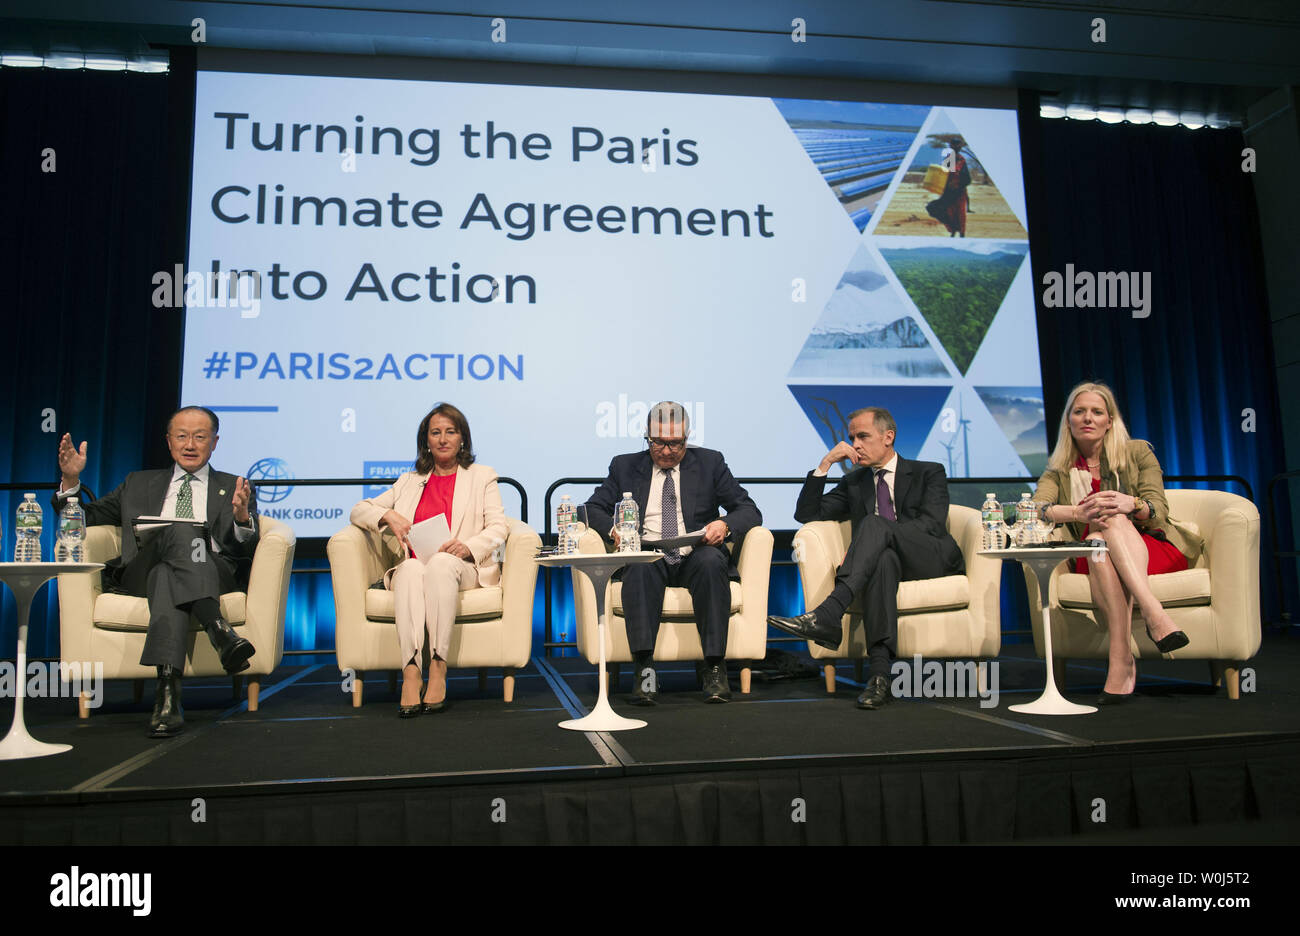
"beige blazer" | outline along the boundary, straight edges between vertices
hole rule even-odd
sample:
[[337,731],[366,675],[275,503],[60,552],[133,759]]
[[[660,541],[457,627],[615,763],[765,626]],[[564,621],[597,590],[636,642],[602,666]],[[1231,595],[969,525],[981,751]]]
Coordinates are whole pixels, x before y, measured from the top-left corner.
[[[1151,504],[1152,514],[1147,520],[1137,522],[1138,529],[1143,531],[1162,530],[1171,543],[1193,564],[1204,548],[1204,540],[1196,531],[1171,516],[1163,486],[1163,473],[1149,443],[1143,440],[1130,440],[1126,450],[1128,464],[1123,472],[1111,470],[1103,448],[1101,455],[1101,489],[1117,491],[1142,498]],[[1070,486],[1069,472],[1048,468],[1038,482],[1034,499],[1056,505],[1074,504]],[[1078,540],[1085,526],[1080,523],[1064,524],[1070,539]]]
[[[454,489],[450,524],[451,534],[469,549],[473,557],[479,587],[493,587],[500,583],[500,559],[508,532],[508,525],[499,493],[497,473],[490,467],[475,463],[468,468],[458,467]],[[413,519],[429,475],[408,471],[378,497],[361,500],[352,510],[349,518],[354,525],[381,534],[380,520],[391,508],[409,521]],[[395,567],[385,572],[384,585],[388,586]]]

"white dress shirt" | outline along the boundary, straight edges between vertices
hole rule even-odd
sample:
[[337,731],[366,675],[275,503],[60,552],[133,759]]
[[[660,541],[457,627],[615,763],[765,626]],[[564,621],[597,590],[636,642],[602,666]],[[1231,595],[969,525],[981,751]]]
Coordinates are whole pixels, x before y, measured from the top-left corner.
[[[676,494],[676,513],[678,536],[691,532],[686,528],[682,509],[680,464],[670,469],[654,468],[647,502],[646,513],[642,525],[642,538],[656,540],[662,538],[662,499],[666,474],[671,473]],[[679,551],[682,556],[689,554],[691,547],[682,547]]]
[[[210,472],[209,464],[205,464],[194,473],[191,482],[192,506],[193,519],[198,522],[206,522],[207,491]],[[160,516],[171,518],[176,518],[176,503],[183,480],[188,472],[178,464],[174,464],[174,470]]]

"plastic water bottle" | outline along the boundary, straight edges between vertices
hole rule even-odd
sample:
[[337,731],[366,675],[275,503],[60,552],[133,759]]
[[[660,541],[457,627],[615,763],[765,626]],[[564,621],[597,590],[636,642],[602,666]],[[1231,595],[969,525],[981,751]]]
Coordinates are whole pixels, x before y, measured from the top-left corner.
[[1030,492],[1023,492],[1017,506],[1015,531],[1015,541],[1017,545],[1035,545],[1038,541],[1038,534],[1036,508]]
[[567,555],[575,553],[578,545],[570,540],[569,529],[574,520],[575,510],[569,495],[564,494],[556,510],[557,542],[558,553],[562,555]]
[[982,549],[986,550],[1003,548],[1005,544],[1004,521],[1004,513],[1001,505],[997,500],[994,492],[989,492],[981,509],[983,533],[982,542]]
[[76,497],[71,497],[61,513],[55,550],[55,561],[80,563],[85,561],[85,535],[86,525],[84,511]]
[[17,510],[15,531],[16,533],[15,562],[41,562],[41,537],[43,526],[43,512],[33,493],[26,493]]
[[615,516],[615,528],[619,538],[619,552],[640,552],[639,530],[640,524],[638,507],[630,492],[623,492],[622,499],[617,506]]

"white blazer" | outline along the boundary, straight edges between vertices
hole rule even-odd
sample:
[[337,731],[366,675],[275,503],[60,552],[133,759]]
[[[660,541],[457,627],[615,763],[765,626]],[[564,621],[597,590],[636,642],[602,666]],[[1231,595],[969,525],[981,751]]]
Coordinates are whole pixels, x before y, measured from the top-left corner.
[[[475,463],[468,468],[457,467],[450,523],[451,534],[469,549],[473,557],[479,587],[493,587],[500,583],[500,559],[509,529],[499,493],[497,473],[490,467]],[[391,509],[408,520],[412,520],[429,477],[427,473],[407,472],[378,497],[361,500],[352,510],[349,518],[353,524],[369,531],[380,533],[379,521]],[[395,568],[384,573],[387,587]]]

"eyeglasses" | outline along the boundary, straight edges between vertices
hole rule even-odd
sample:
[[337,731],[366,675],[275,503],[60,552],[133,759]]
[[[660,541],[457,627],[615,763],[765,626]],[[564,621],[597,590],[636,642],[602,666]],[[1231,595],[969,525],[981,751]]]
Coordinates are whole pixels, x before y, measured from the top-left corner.
[[179,444],[183,445],[192,440],[197,445],[202,446],[208,442],[211,436],[205,433],[197,433],[192,435],[183,431],[178,433],[172,433],[170,437]]
[[649,444],[654,447],[676,451],[685,447],[686,439],[680,439],[670,440],[655,438],[648,438]]

